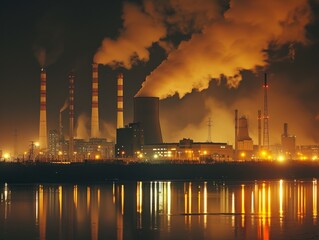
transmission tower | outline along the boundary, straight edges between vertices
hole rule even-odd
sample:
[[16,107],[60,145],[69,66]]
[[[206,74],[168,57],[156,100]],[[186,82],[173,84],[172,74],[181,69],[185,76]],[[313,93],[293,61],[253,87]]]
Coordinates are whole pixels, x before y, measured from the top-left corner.
[[268,110],[268,98],[267,94],[268,90],[267,73],[265,73],[264,78],[264,82],[263,86],[264,92],[264,108],[263,125],[263,148],[269,150],[269,130],[268,123],[269,119]]

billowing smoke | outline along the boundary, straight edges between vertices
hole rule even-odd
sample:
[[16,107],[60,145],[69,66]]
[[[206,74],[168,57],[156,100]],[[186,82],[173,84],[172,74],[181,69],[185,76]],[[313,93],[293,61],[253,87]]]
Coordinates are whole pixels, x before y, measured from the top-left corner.
[[105,121],[101,121],[101,136],[106,137],[106,138],[108,141],[112,141],[114,142],[116,138],[116,125],[111,124]]
[[85,140],[89,139],[89,132],[90,120],[86,113],[85,115],[84,113],[82,114],[78,117],[76,126],[75,135],[77,139],[85,139]]
[[33,48],[34,54],[38,62],[41,67],[45,67],[46,59],[46,52],[45,48],[44,48],[40,46],[34,46]]
[[268,49],[269,44],[273,44],[279,46],[292,43],[307,43],[305,36],[305,26],[310,22],[310,11],[306,0],[293,0],[288,2],[280,0],[262,0],[258,1],[242,0],[241,1],[231,0],[228,8],[224,13],[224,17],[215,21],[207,21],[208,25],[204,25],[201,32],[194,33],[188,41],[184,41],[180,43],[176,50],[170,52],[166,60],[161,63],[147,78],[137,96],[157,96],[164,99],[177,93],[181,97],[195,89],[200,91],[207,88],[211,79],[218,79],[222,76],[226,78],[228,87],[237,87],[242,78],[240,72],[242,70],[254,70],[258,66],[266,66],[267,55],[264,51]]
[[162,23],[153,18],[137,5],[130,3],[124,3],[123,8],[123,29],[120,33],[119,37],[115,40],[108,38],[104,38],[102,45],[94,57],[94,62],[101,64],[109,65],[114,67],[121,66],[129,69],[136,61],[148,61],[150,53],[149,54],[148,48],[152,46],[152,44],[158,41],[162,38],[166,36],[166,29]]

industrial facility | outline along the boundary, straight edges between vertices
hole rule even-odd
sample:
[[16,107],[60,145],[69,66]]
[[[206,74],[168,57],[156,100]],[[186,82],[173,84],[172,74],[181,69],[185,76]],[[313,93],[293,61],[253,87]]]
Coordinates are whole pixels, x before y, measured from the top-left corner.
[[[76,74],[72,71],[68,74],[69,89],[67,99],[59,112],[58,129],[47,130],[46,92],[47,72],[43,67],[40,72],[40,97],[39,140],[31,143],[29,151],[23,154],[20,159],[32,161],[77,162],[99,160],[112,160],[119,159],[123,161],[136,162],[145,161],[149,162],[170,161],[207,163],[217,161],[241,161],[288,160],[296,160],[318,159],[319,147],[315,145],[307,146],[296,146],[296,136],[288,134],[288,123],[284,123],[280,146],[270,145],[269,134],[268,95],[269,85],[266,73],[262,84],[263,92],[263,115],[261,110],[257,111],[258,140],[256,145],[248,133],[251,119],[235,110],[234,123],[234,146],[227,143],[212,142],[210,134],[211,120],[209,118],[209,140],[205,142],[198,142],[188,138],[184,138],[177,142],[164,143],[160,122],[160,101],[158,97],[136,96],[133,100],[133,122],[125,124],[124,115],[124,77],[122,73],[117,74],[116,127],[116,140],[109,140],[102,136],[100,130],[99,107],[99,67],[98,63],[92,63],[92,73],[90,137],[86,139],[81,139],[76,137],[74,120],[76,115],[74,103],[74,93],[76,85]],[[68,109],[68,133],[64,132],[62,121],[62,112]],[[10,155],[1,152],[1,159],[8,160]]]

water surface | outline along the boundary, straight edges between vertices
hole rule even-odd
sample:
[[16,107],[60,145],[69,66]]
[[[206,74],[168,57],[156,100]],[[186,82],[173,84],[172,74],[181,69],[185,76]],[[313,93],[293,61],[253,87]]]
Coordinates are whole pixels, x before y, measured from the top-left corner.
[[318,194],[317,179],[310,181],[287,181],[283,180],[273,181],[235,182],[204,181],[170,182],[110,182],[102,184],[84,185],[65,184],[61,185],[16,185],[4,184],[0,186],[1,199],[0,208],[0,239],[55,239],[89,239],[93,240],[102,239],[250,239],[319,239],[319,232],[317,214]]

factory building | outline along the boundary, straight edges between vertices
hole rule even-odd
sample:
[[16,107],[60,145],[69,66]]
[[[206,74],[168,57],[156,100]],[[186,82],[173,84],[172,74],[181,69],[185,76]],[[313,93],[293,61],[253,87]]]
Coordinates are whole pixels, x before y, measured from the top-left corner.
[[236,156],[235,156],[237,160],[249,160],[252,158],[254,149],[253,145],[253,141],[248,132],[248,122],[246,116],[241,116],[238,121],[237,141],[237,152]]
[[296,136],[288,134],[288,124],[286,123],[284,123],[284,130],[282,135],[281,136],[281,140],[282,150],[285,155],[286,158],[288,159],[292,159],[295,157],[296,147]]
[[116,149],[116,157],[123,158],[132,158],[137,157],[140,155],[142,147],[144,144],[144,131],[141,127],[141,123],[130,123],[130,124],[126,126],[123,128],[118,128],[116,133],[117,137],[115,149]]
[[201,161],[233,161],[233,147],[225,143],[203,142],[195,142],[191,139],[184,138],[177,143],[167,143],[151,144],[147,144],[143,146],[143,158],[150,161],[159,160],[178,160]]
[[48,150],[49,158],[52,159],[56,159],[58,155],[60,144],[58,131],[56,130],[50,130],[49,133],[48,145],[49,149]]

